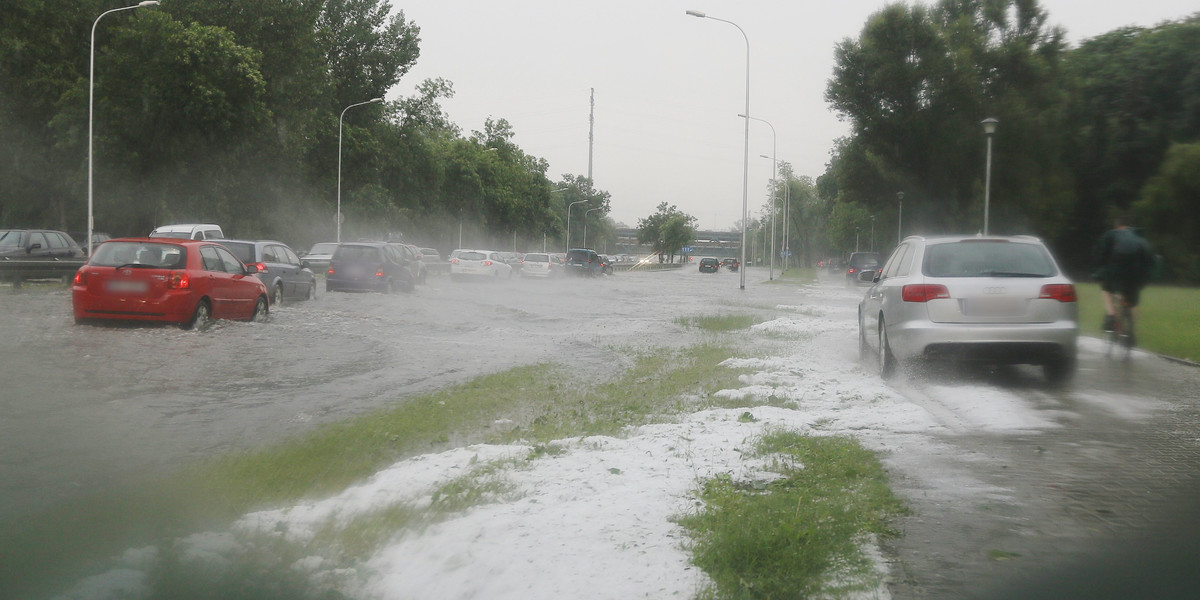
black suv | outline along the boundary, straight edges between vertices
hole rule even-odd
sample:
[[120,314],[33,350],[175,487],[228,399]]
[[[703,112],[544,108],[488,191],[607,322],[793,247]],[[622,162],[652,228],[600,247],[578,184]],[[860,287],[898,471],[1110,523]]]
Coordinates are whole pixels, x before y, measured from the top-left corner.
[[704,257],[699,261],[698,271],[704,273],[702,272],[718,273],[720,266],[720,261],[714,257]]
[[232,251],[246,266],[248,271],[254,274],[266,285],[272,307],[281,304],[284,299],[310,300],[316,297],[316,279],[307,262],[301,260],[292,249],[283,243],[271,240],[248,241],[242,240],[214,240]]
[[411,291],[415,288],[416,276],[407,264],[406,259],[394,245],[383,242],[355,242],[340,244],[332,256],[326,277],[326,291],[377,291],[385,293],[393,293],[398,290]]
[[593,276],[605,274],[612,274],[613,268],[610,263],[593,250],[587,249],[569,249],[565,265],[567,272],[587,276]]
[[[871,285],[874,272],[879,269],[880,263],[880,254],[873,252],[855,252],[850,255],[846,272],[846,286],[865,285]],[[863,271],[871,273],[864,278]]]

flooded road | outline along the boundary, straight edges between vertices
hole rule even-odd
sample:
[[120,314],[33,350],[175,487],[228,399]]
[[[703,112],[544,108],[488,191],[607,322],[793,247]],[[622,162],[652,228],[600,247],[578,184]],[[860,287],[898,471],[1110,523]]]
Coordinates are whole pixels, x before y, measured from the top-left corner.
[[450,384],[520,365],[552,362],[574,366],[579,375],[601,377],[625,364],[629,349],[685,343],[696,334],[672,322],[675,315],[712,314],[740,303],[773,304],[794,296],[794,287],[759,285],[739,291],[737,273],[700,274],[692,267],[680,271],[623,273],[594,279],[526,280],[457,283],[437,276],[410,295],[322,293],[315,302],[289,304],[275,310],[270,323],[221,322],[203,333],[170,327],[77,326],[72,322],[69,289],[29,286],[18,292],[0,288],[0,452],[0,516],[11,516],[130,475],[167,471],[188,461],[263,444]]
[[[833,402],[829,426],[845,418],[847,430],[881,454],[894,490],[911,508],[883,549],[895,575],[889,587],[892,598],[959,598],[993,581],[1007,584],[1028,574],[1028,566],[1071,557],[1174,517],[1166,503],[1195,475],[1200,453],[1200,371],[1139,352],[1129,363],[1106,358],[1103,341],[1081,337],[1078,377],[1065,391],[1047,386],[1038,368],[929,368],[882,383],[869,366],[858,362],[855,316],[861,290],[844,288],[838,276],[826,276],[818,285],[766,284],[766,271],[751,269],[741,291],[736,273],[700,274],[694,269],[551,281],[454,282],[437,277],[411,295],[323,294],[314,302],[281,306],[268,323],[221,322],[204,333],[171,328],[74,326],[66,289],[32,286],[18,293],[0,288],[0,521],[17,518],[47,504],[118,484],[128,476],[169,471],[195,460],[253,447],[478,376],[528,364],[560,363],[581,379],[601,380],[625,367],[640,350],[732,340],[773,366],[750,382],[796,402],[799,413],[825,398]],[[777,329],[714,334],[683,326],[675,318],[726,313],[757,315],[775,322]],[[923,414],[918,427],[889,421],[887,414]]]

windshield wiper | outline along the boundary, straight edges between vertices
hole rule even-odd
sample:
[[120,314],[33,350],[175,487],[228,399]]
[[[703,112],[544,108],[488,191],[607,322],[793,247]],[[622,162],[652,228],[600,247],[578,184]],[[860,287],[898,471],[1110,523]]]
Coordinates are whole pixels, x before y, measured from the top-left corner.
[[1046,277],[1047,274],[1023,272],[1001,271],[991,271],[983,273],[983,275],[993,277],[1011,277],[1034,278]]
[[159,268],[155,266],[147,264],[139,263],[127,263],[122,265],[115,267],[116,270],[133,267],[144,268]]

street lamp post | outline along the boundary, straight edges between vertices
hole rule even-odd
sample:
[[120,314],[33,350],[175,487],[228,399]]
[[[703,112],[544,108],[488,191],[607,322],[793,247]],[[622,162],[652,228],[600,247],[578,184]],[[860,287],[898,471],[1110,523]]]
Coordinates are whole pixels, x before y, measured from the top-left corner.
[[903,191],[899,191],[896,195],[897,195],[899,207],[898,213],[897,236],[898,234],[897,242],[898,246],[903,239],[902,234],[902,218],[903,200],[905,195]]
[[876,218],[873,214],[871,217],[871,238],[870,251],[873,252],[875,251],[874,245],[874,241],[875,221]]
[[[343,121],[345,113],[351,108],[368,104],[384,102],[382,98],[374,98],[367,101],[352,104],[344,108],[339,117],[338,154],[337,193],[337,210],[336,214],[337,230],[337,237],[336,241],[340,244],[340,236],[343,217],[340,209],[341,203],[342,156]],[[460,239],[461,237],[461,222],[460,224]]]
[[[694,17],[711,19],[732,25],[738,29],[745,39],[746,47],[746,91],[745,96],[744,156],[743,201],[741,225],[741,235],[740,264],[744,264],[746,257],[746,225],[748,214],[748,160],[749,156],[750,86],[750,43],[744,30],[739,26],[731,21],[709,16],[701,11],[687,10],[686,14]],[[739,267],[740,279],[740,289],[745,289],[746,269]]]
[[992,140],[999,121],[994,118],[988,118],[981,121],[987,140],[987,148],[985,178],[985,189],[984,222],[983,233],[986,237],[989,233],[990,184],[992,157]]
[[[790,176],[784,178],[785,212],[784,234],[779,253],[782,259],[781,275],[786,271],[787,261],[783,254],[787,247],[787,241],[789,228],[790,190]],[[772,245],[774,244],[775,232],[775,220],[773,215],[772,220]],[[778,164],[778,159],[764,155],[759,155],[763,158],[767,158],[773,160],[774,164]],[[773,212],[775,208],[774,201],[772,201],[772,206]],[[772,263],[774,254],[772,247]]]
[[94,94],[95,36],[98,23],[104,16],[116,12],[139,8],[159,5],[159,0],[145,0],[138,4],[109,10],[99,15],[94,22],[91,29],[89,67],[89,95],[88,118],[88,167],[87,190],[87,206],[88,210],[87,225],[88,238],[87,243],[88,256],[92,255],[94,222],[93,211],[93,170]]
[[585,199],[570,203],[568,207],[567,221],[566,238],[566,247],[564,252],[569,252],[570,246],[570,224],[571,210],[574,205],[582,203],[589,201]]
[[[778,163],[777,154],[777,139],[776,132],[772,124],[767,120],[755,117],[748,117],[754,120],[764,123],[771,129],[773,138],[773,153],[771,157],[759,155],[764,158],[769,158],[772,162],[773,167],[772,174],[772,180],[773,186],[777,184],[777,167]],[[775,189],[772,189],[771,196],[771,217],[772,221],[771,240],[771,244],[774,245],[775,232],[776,214]],[[774,262],[774,255],[770,256],[769,275],[769,280],[773,280]],[[747,115],[738,115],[744,117]]]
[[584,226],[583,247],[588,249],[587,240],[587,215],[591,212],[602,209],[602,207],[598,207],[585,210],[584,221]]

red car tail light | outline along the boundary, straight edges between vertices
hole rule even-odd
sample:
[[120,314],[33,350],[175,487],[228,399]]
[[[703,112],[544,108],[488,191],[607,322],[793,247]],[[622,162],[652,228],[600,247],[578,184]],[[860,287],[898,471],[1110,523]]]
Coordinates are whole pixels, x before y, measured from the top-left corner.
[[911,284],[903,286],[902,291],[902,300],[906,302],[925,302],[937,299],[946,299],[951,298],[948,290],[944,285],[932,284]]
[[87,272],[83,269],[79,269],[76,273],[73,279],[74,285],[86,285],[88,276]]
[[167,286],[170,289],[188,289],[190,286],[190,277],[186,271],[173,271],[168,275]]
[[482,262],[484,266],[492,266],[492,261],[488,260],[486,260]]
[[851,266],[848,270],[849,275],[850,274],[854,274],[856,271],[856,269],[852,267]]
[[375,276],[381,278],[385,276],[385,272],[381,269],[377,269]]
[[258,262],[260,263],[246,264],[248,270],[251,274],[258,273],[262,273],[268,271],[264,263]]
[[1077,302],[1077,297],[1075,289],[1072,284],[1048,284],[1041,287],[1039,299],[1051,299],[1066,303],[1072,303]]
[[456,258],[452,258],[449,262],[452,264],[456,264],[460,261]]

